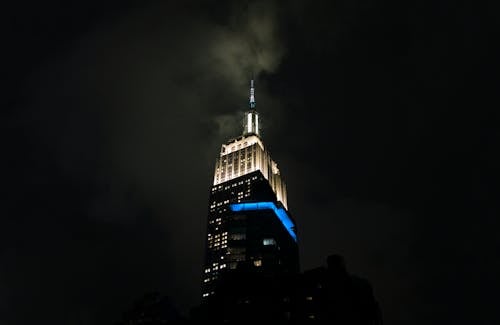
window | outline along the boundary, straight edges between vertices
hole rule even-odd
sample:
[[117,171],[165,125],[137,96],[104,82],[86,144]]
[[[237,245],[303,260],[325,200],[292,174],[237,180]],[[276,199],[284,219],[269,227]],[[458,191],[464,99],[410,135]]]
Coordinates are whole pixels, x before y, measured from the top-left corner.
[[233,233],[232,235],[231,233],[230,239],[233,240],[245,240],[246,238],[246,234],[244,233]]
[[234,262],[246,261],[245,260],[245,255],[243,254],[232,254],[228,256],[228,259]]
[[262,260],[258,259],[260,260],[254,260],[253,264],[255,265],[253,266],[260,267],[262,266]]
[[271,238],[267,238],[263,239],[263,245],[266,246],[276,246],[276,242],[275,239]]

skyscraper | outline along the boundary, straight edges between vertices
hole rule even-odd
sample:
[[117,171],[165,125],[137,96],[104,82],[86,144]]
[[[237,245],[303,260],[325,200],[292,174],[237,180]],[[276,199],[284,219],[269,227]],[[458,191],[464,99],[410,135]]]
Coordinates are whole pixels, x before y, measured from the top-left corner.
[[[215,300],[224,294],[228,294],[227,286],[223,289],[222,283],[236,274],[248,274],[249,278],[255,275],[275,277],[280,275],[295,274],[299,272],[297,237],[295,222],[288,212],[287,191],[276,162],[272,160],[261,138],[259,122],[259,115],[256,110],[254,83],[252,79],[250,89],[249,108],[244,117],[244,129],[241,135],[222,144],[220,153],[216,160],[213,184],[210,190],[207,229],[206,252],[202,288],[202,296],[205,301]],[[229,288],[234,294],[239,288]]]
[[299,269],[297,237],[295,222],[288,211],[287,190],[276,163],[272,159],[262,140],[259,125],[259,116],[256,109],[253,79],[250,86],[249,110],[244,115],[243,131],[241,135],[222,144],[220,153],[216,160],[214,177],[209,196],[205,265],[202,278],[202,304],[193,309],[191,315],[194,323],[252,324],[269,322],[275,324],[301,324],[305,322],[314,322],[318,324],[367,325],[382,324],[381,310],[368,281],[347,273],[342,256],[332,255],[327,258],[327,267],[322,266],[300,274]]

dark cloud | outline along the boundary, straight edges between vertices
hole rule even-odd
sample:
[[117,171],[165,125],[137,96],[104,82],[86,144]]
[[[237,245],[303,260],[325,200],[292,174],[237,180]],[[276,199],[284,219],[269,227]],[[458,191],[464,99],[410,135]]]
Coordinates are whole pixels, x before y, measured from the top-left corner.
[[183,311],[198,302],[208,190],[219,145],[240,132],[240,115],[246,108],[248,81],[253,72],[257,80],[257,106],[263,120],[263,135],[288,184],[290,210],[299,222],[302,269],[318,266],[330,252],[344,254],[350,270],[372,281],[387,323],[469,323],[488,324],[498,322],[493,299],[498,288],[498,206],[496,113],[490,103],[495,97],[498,47],[489,41],[496,24],[492,9],[475,7],[467,8],[445,2],[414,4],[367,1],[302,2],[256,1],[236,3],[204,1],[175,4],[171,2],[75,2],[70,6],[51,1],[24,7],[13,5],[7,10],[6,65],[3,104],[4,158],[4,203],[0,209],[0,324],[20,324],[37,322],[95,324],[108,324],[147,290],[158,290],[172,297]]

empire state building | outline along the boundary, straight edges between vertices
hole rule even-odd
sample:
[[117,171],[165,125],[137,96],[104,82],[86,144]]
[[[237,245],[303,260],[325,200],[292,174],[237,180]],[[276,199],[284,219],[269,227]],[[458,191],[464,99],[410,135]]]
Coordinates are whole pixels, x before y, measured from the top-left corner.
[[243,131],[241,135],[222,144],[220,152],[216,160],[214,177],[209,196],[205,261],[202,279],[202,296],[205,301],[216,299],[222,294],[221,284],[232,275],[245,270],[246,274],[268,275],[272,277],[298,273],[299,268],[296,224],[288,211],[287,192],[285,183],[281,175],[277,164],[271,157],[262,140],[259,124],[259,115],[256,110],[254,83],[252,79],[250,87],[249,108],[244,116]]

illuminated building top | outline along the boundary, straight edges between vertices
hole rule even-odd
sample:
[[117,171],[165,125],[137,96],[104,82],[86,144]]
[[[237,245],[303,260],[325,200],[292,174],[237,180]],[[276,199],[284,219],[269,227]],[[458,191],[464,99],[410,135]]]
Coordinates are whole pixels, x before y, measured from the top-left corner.
[[250,173],[259,170],[269,182],[278,199],[287,210],[287,199],[286,186],[280,175],[276,162],[272,160],[269,153],[265,148],[264,144],[260,137],[259,116],[256,109],[254,83],[252,79],[250,90],[250,110],[245,113],[245,122],[242,136],[230,140],[221,146],[220,156],[217,159],[215,169],[213,185],[216,185]]
[[295,273],[299,270],[298,255],[298,240],[295,222],[288,211],[286,186],[282,179],[276,162],[272,160],[261,138],[259,120],[259,116],[256,110],[254,80],[250,84],[249,109],[245,112],[242,135],[223,143],[216,161],[213,185],[210,190],[207,224],[207,236],[202,288],[202,297],[207,302],[216,302],[227,294],[233,297],[238,295],[239,289],[225,287],[227,279],[231,279],[230,274],[237,275],[239,269],[268,275]]

